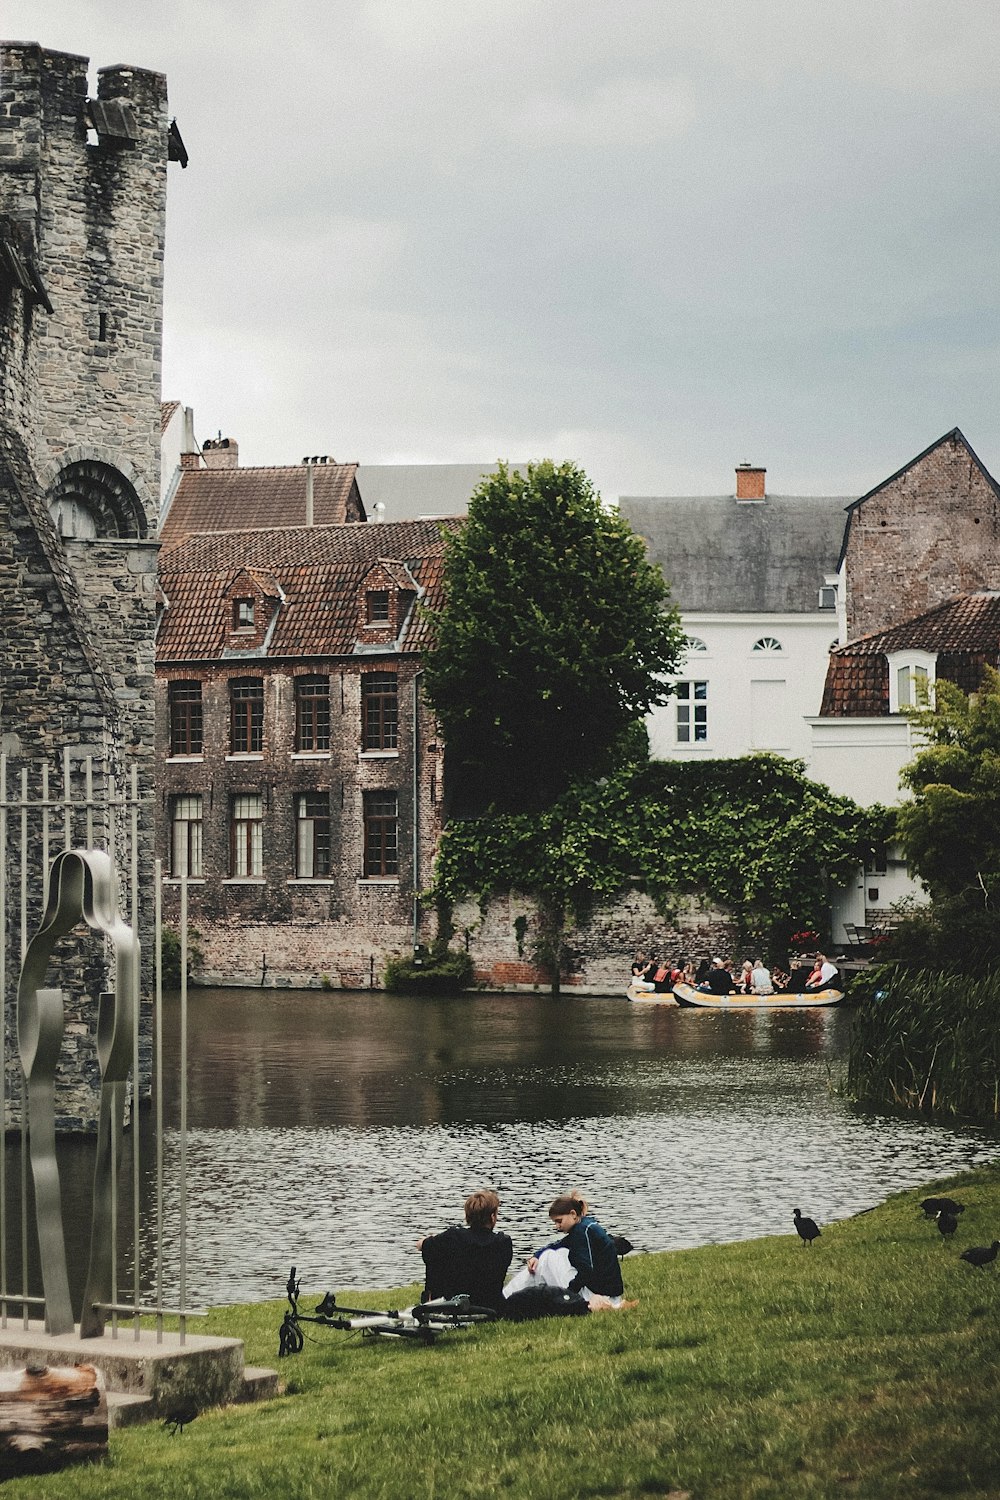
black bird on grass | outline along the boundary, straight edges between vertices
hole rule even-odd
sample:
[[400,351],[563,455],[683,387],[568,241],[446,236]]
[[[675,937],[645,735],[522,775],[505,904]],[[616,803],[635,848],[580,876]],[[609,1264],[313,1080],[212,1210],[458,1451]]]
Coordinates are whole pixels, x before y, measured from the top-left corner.
[[995,1241],[988,1247],[970,1247],[961,1254],[960,1258],[975,1267],[981,1267],[995,1260],[1000,1249],[1000,1241]]
[[937,1226],[941,1235],[946,1236],[952,1235],[956,1232],[958,1225],[958,1218],[952,1213],[942,1210],[939,1214],[937,1220]]
[[175,1403],[164,1419],[163,1424],[173,1435],[183,1431],[184,1427],[194,1421],[200,1413],[200,1408],[192,1401]]
[[946,1213],[955,1217],[964,1212],[965,1205],[946,1197],[928,1197],[920,1205],[926,1218],[934,1218],[940,1213]]
[[796,1230],[806,1248],[811,1248],[811,1242],[820,1236],[821,1230],[812,1218],[802,1216],[799,1208],[795,1208],[793,1215]]

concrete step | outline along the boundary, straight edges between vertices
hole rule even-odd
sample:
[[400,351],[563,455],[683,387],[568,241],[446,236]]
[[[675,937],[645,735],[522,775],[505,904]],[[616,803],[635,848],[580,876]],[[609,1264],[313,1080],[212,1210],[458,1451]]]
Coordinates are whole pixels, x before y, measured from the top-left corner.
[[242,1402],[253,1402],[271,1399],[281,1394],[284,1388],[284,1382],[280,1379],[277,1371],[266,1367],[245,1366],[243,1374],[243,1392],[237,1399]]
[[151,1397],[142,1394],[118,1391],[106,1391],[109,1430],[143,1423],[153,1420],[156,1415]]

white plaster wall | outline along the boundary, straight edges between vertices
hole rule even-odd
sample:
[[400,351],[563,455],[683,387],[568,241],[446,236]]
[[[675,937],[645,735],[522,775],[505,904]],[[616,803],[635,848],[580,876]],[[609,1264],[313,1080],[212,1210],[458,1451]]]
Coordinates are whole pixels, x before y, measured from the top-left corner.
[[839,795],[849,796],[863,807],[878,803],[889,806],[897,804],[906,796],[899,783],[900,772],[916,753],[910,721],[902,716],[877,718],[811,718],[806,722],[811,739],[809,762],[812,775]]
[[[707,740],[678,744],[676,730],[677,700],[673,697],[647,717],[651,756],[656,759],[732,758],[763,749],[810,761],[813,743],[806,717],[817,714],[822,698],[829,652],[837,637],[837,617],[833,610],[804,615],[726,614],[683,614],[682,621],[687,636],[704,640],[707,650],[690,652],[678,679],[707,681]],[[754,652],[755,641],[768,636],[780,642],[780,652]]]

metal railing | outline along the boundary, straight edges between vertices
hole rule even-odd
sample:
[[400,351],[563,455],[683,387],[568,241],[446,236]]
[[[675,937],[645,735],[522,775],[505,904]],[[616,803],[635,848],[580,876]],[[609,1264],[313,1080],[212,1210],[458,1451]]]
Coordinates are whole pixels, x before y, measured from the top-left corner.
[[[142,806],[136,767],[120,777],[94,757],[65,749],[57,775],[46,762],[24,764],[0,754],[0,1046],[0,1120],[4,1128],[4,1149],[0,1151],[0,1328],[18,1307],[25,1330],[32,1310],[45,1307],[44,1299],[29,1291],[29,1126],[25,1078],[18,1050],[15,1025],[17,980],[31,940],[48,905],[50,872],[55,857],[71,849],[104,850],[122,875],[118,903],[127,925],[152,940],[153,964],[146,964],[147,995],[135,984],[130,1094],[124,1089],[114,1122],[110,1219],[111,1265],[110,1299],[91,1304],[100,1316],[109,1315],[111,1336],[118,1337],[120,1318],[130,1319],[137,1341],[142,1317],[155,1317],[157,1342],[162,1342],[164,1317],[178,1317],[181,1343],[185,1341],[186,1321],[196,1311],[186,1306],[187,1161],[187,882],[181,883],[180,1112],[178,1187],[178,1295],[174,1306],[164,1305],[164,1130],[162,916],[162,871],[158,859],[142,884],[152,887],[152,912],[140,906]],[[155,1200],[146,1225],[142,1223],[139,1103],[152,1086],[154,1111]],[[8,1200],[6,1140],[13,1130],[19,1136],[20,1190],[17,1214]],[[119,1229],[131,1218],[133,1287],[118,1287]],[[59,956],[64,988],[83,996],[83,954],[78,945],[73,954]],[[117,1163],[125,1114],[131,1123],[131,1183],[120,1182]],[[96,1063],[87,1077],[76,1078],[77,1098],[89,1107],[97,1105]],[[21,1288],[11,1289],[8,1247],[20,1231]],[[152,1286],[141,1295],[141,1254],[152,1232]],[[88,943],[100,947],[101,939],[91,932]],[[148,1054],[144,1073],[140,1037]],[[94,988],[92,970],[85,987]]]

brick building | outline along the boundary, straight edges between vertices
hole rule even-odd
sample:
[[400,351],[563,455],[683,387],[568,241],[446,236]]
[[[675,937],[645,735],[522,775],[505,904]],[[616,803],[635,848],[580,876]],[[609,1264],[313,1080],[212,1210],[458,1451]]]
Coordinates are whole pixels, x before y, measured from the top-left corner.
[[298,526],[192,535],[161,554],[162,613],[157,642],[157,741],[160,759],[160,850],[166,872],[166,919],[177,920],[180,877],[187,877],[190,920],[199,933],[204,979],[226,982],[364,986],[379,982],[386,957],[431,937],[430,923],[418,912],[415,895],[428,884],[441,820],[441,752],[434,721],[419,692],[420,654],[428,642],[425,610],[441,602],[442,525],[416,522]]
[[[0,727],[8,775],[36,777],[43,762],[57,777],[68,764],[72,785],[82,782],[86,757],[94,757],[95,795],[136,766],[139,774],[138,855],[145,890],[152,871],[153,667],[160,448],[161,311],[167,164],[185,159],[179,134],[168,119],[164,76],[127,65],[100,69],[96,97],[88,97],[87,58],[46,50],[33,43],[0,43],[0,590],[4,647],[0,670]],[[70,1071],[96,1079],[91,1006],[108,979],[101,963],[63,972],[79,1058]],[[29,835],[29,927],[37,924],[44,835]],[[63,1124],[87,1124],[88,1103],[82,1094],[61,1111]],[[9,955],[18,953],[20,919],[8,909],[4,926]],[[148,956],[152,953],[148,912],[138,917]],[[7,966],[8,984],[16,983],[17,958]]]

